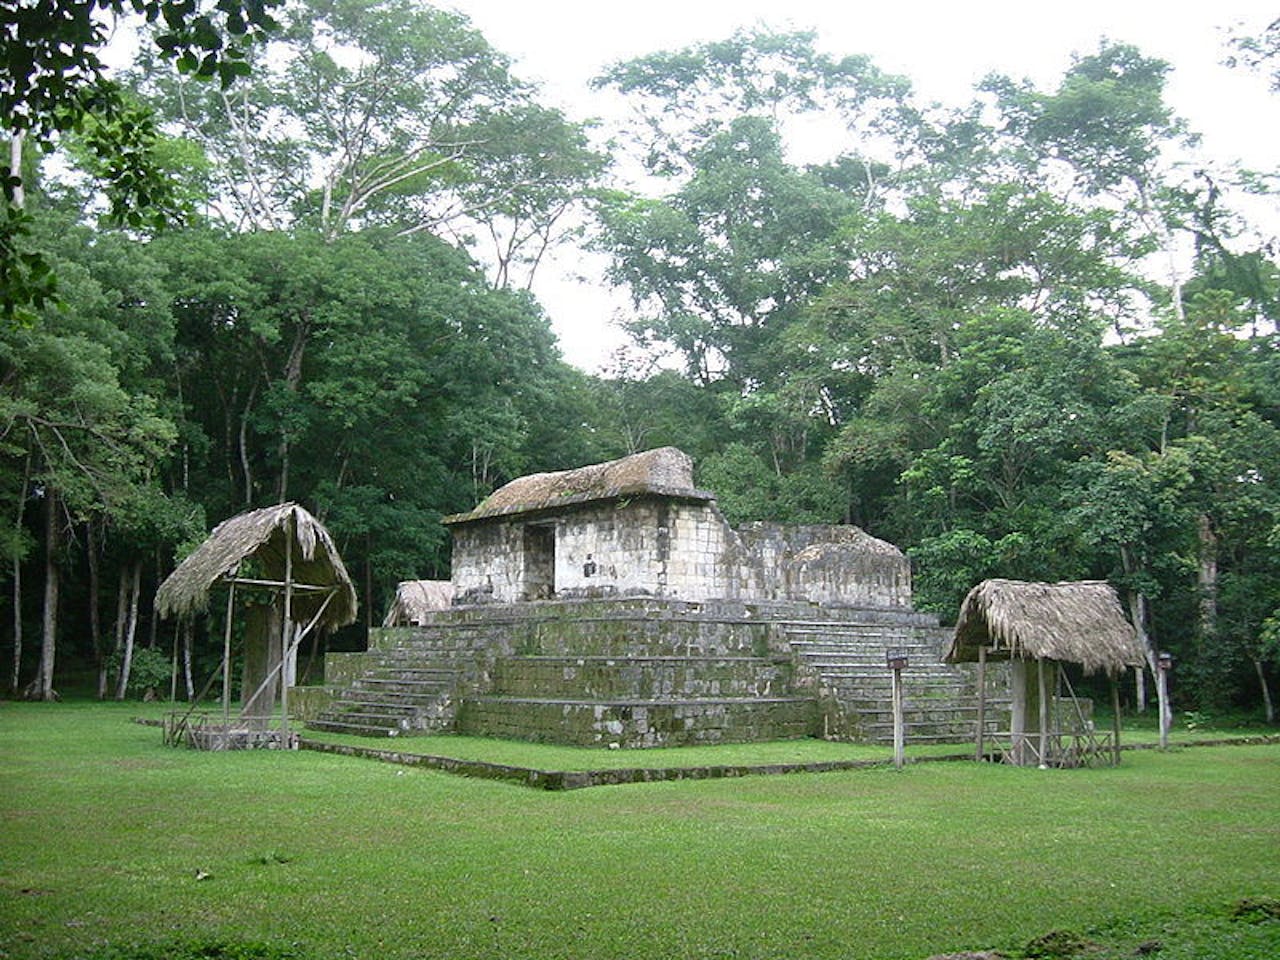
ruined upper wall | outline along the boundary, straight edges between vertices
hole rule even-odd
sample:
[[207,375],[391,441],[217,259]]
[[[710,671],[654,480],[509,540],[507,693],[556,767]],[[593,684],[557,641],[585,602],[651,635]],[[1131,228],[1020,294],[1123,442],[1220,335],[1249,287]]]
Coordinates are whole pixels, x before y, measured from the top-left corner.
[[912,600],[910,562],[899,548],[852,525],[793,525],[759,522],[736,527],[747,565],[759,573],[759,599],[805,600],[819,604],[911,608]]

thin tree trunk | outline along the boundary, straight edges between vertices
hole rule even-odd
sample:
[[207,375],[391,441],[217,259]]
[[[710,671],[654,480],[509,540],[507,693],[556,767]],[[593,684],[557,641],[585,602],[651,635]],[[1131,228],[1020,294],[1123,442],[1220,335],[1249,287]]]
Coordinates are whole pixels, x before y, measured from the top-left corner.
[[[159,617],[155,615],[155,611],[152,609],[152,614],[149,620],[148,631],[148,649],[155,649],[158,641],[158,629]],[[159,549],[154,553],[155,578],[154,582],[157,586],[163,581],[162,572],[162,563]]]
[[128,618],[124,635],[124,642],[120,669],[114,698],[119,701],[124,700],[127,693],[138,618],[138,607],[140,591],[142,561],[138,560],[134,562],[129,580],[129,607]]
[[96,688],[97,699],[106,700],[108,683],[108,658],[102,643],[100,609],[100,563],[98,553],[98,541],[94,523],[91,519],[86,526],[86,548],[87,552],[90,631],[97,677]]
[[1209,517],[1201,513],[1197,522],[1199,549],[1198,565],[1199,617],[1200,634],[1203,641],[1211,641],[1216,632],[1218,580],[1217,546],[1218,542]]
[[59,544],[58,510],[57,495],[49,489],[46,499],[46,536],[45,581],[41,653],[38,673],[31,692],[31,699],[50,701],[59,699],[53,687],[53,677],[56,653],[57,613],[59,594],[59,572],[56,561]]
[[[17,132],[10,138],[10,164],[11,176],[19,178],[22,176],[22,164],[24,136],[24,132]],[[25,190],[20,178],[12,189],[12,207],[21,210],[25,208]]]
[[[310,330],[310,318],[303,313],[298,316],[298,324],[284,371],[283,382],[291,397],[297,395],[302,377],[302,365]],[[280,473],[277,494],[277,502],[286,503],[290,470],[291,440],[288,427],[282,425],[278,450],[280,462]]]
[[253,497],[253,480],[248,451],[247,433],[249,420],[257,390],[256,381],[251,389],[240,417],[238,436],[238,450],[240,463],[243,473],[245,486],[244,505],[251,505]]
[[[19,691],[23,642],[22,602],[22,568],[21,557],[15,549],[12,567],[13,603],[13,658],[10,682],[10,691],[16,696]],[[28,453],[25,463],[15,526],[15,548],[20,543],[22,538],[27,489],[29,483],[31,458]]]
[[116,612],[113,638],[112,655],[119,653],[123,648],[128,606],[128,567],[121,565],[118,572],[118,579],[116,597]]
[[[1150,661],[1152,649],[1147,627],[1146,602],[1145,595],[1138,591],[1129,591],[1128,597],[1131,617],[1138,640]],[[1137,702],[1136,708],[1138,712],[1144,712],[1146,707],[1145,674],[1142,667],[1136,668],[1135,682]]]
[[1254,666],[1261,690],[1264,704],[1266,724],[1271,724],[1275,723],[1275,715],[1274,706],[1266,678],[1262,660],[1251,655],[1250,659]]

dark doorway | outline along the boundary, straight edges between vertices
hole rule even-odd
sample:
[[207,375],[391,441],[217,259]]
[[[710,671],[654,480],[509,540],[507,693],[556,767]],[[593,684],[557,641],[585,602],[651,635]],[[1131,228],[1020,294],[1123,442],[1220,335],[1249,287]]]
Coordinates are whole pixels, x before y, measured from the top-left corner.
[[555,528],[551,525],[529,525],[524,528],[524,600],[551,599],[555,593]]

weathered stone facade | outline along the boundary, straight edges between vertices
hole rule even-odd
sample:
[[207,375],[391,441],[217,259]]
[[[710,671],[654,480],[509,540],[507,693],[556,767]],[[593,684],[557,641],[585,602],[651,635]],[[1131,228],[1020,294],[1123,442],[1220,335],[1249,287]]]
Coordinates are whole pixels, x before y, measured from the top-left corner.
[[909,609],[911,593],[909,563],[898,549],[851,526],[793,526],[757,523],[735,531],[725,520],[711,494],[694,488],[690,458],[671,447],[592,467],[519,480],[498,491],[473,512],[445,519],[454,534],[453,580],[460,603],[508,603],[547,599],[648,596],[695,600],[807,600],[811,602]]

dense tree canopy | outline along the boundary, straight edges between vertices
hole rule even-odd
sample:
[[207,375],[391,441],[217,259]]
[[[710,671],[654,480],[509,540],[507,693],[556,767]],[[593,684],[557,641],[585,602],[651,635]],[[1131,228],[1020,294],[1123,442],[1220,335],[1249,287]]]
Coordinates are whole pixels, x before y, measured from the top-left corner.
[[[375,622],[397,579],[448,575],[448,542],[439,522],[520,473],[569,467],[671,443],[688,450],[730,519],[856,523],[911,550],[918,604],[947,618],[979,578],[1109,578],[1152,647],[1176,653],[1185,701],[1208,709],[1266,701],[1280,654],[1280,339],[1280,266],[1237,200],[1265,179],[1251,172],[1172,162],[1196,146],[1164,97],[1170,66],[1128,45],[1103,43],[1045,89],[1013,77],[989,76],[966,105],[927,105],[865,57],[821,54],[812,34],[757,31],[614,65],[597,81],[635,106],[633,125],[602,132],[649,177],[636,189],[612,180],[593,131],[544,103],[463,16],[407,0],[311,0],[213,7],[105,1],[55,7],[73,40],[55,53],[83,59],[85,87],[59,107],[45,67],[22,68],[1,94],[15,106],[9,128],[61,150],[58,168],[10,162],[5,257],[28,322],[0,329],[0,544],[8,573],[13,642],[9,686],[52,697],[56,651],[95,668],[99,691],[126,692],[131,645],[182,649],[187,688],[209,669],[203,636],[157,628],[147,596],[178,555],[217,521],[248,507],[300,499],[329,525],[359,585],[366,622]],[[631,293],[633,348],[615,370],[592,378],[565,365],[528,280],[588,211],[612,281]],[[120,82],[102,75],[98,14],[136,10],[165,27]],[[835,132],[825,155],[797,157],[794,131],[815,121]],[[1272,69],[1275,29],[1236,46],[1241,62]],[[9,64],[47,41],[30,24],[2,35]],[[147,210],[185,212],[157,233]],[[104,113],[90,90],[116,98]]]

